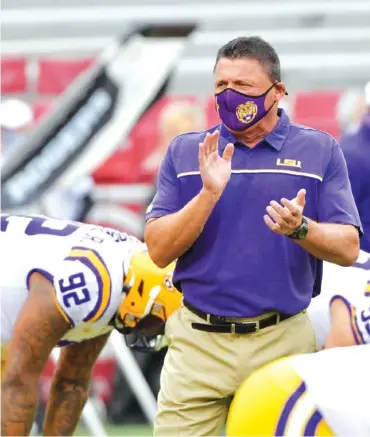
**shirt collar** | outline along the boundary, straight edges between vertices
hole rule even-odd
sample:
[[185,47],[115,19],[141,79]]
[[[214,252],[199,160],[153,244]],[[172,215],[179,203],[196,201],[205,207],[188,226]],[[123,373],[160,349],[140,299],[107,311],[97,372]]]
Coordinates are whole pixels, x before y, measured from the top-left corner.
[[[290,128],[291,123],[288,116],[285,111],[281,108],[279,108],[278,111],[279,118],[277,123],[273,130],[261,141],[267,142],[270,146],[279,151],[282,147],[288,135]],[[241,142],[228,130],[224,124],[221,124],[220,132],[220,136],[223,140],[220,145],[222,150],[226,147],[227,143],[231,143],[235,144],[237,143],[241,144]]]

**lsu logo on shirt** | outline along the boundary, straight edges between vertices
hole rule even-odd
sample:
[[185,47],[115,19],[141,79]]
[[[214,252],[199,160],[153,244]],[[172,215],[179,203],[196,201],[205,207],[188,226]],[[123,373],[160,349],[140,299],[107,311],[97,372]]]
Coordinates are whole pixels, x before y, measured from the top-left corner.
[[276,162],[276,165],[280,166],[284,166],[291,167],[300,168],[302,167],[301,162],[302,161],[291,159],[284,159],[278,158]]

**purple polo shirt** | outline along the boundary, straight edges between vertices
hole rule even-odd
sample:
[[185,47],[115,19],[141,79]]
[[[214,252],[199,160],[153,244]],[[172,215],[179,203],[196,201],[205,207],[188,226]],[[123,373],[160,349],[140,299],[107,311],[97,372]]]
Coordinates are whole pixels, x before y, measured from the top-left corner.
[[364,235],[361,240],[361,249],[370,253],[370,114],[367,114],[364,118],[360,127],[355,133],[348,134],[343,137],[340,143],[342,149],[345,157],[348,169],[352,190],[363,226],[364,231]]
[[174,283],[182,290],[185,300],[200,310],[216,315],[232,317],[251,317],[275,310],[285,314],[294,314],[306,308],[312,296],[320,292],[322,263],[288,238],[274,233],[264,223],[263,216],[271,200],[279,201],[283,197],[290,199],[295,197],[300,188],[307,190],[305,215],[319,222],[350,224],[360,228],[361,224],[351,191],[345,162],[340,148],[333,138],[327,134],[304,126],[293,124],[283,110],[279,110],[280,118],[274,130],[252,149],[242,144],[221,124],[206,131],[182,134],[173,140],[162,163],[158,179],[157,192],[147,212],[147,219],[163,216],[178,211],[200,192],[202,185],[198,161],[198,143],[204,140],[206,133],[220,128],[219,150],[221,155],[228,141],[235,144],[231,178],[200,235],[191,248],[178,260],[174,275]]

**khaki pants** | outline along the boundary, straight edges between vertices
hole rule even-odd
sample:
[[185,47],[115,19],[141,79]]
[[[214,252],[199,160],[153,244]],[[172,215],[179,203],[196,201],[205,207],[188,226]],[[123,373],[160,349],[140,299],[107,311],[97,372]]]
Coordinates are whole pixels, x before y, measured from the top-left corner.
[[207,323],[182,306],[178,311],[171,316],[166,326],[166,335],[170,343],[161,374],[161,388],[158,398],[158,408],[154,428],[154,436],[213,436],[220,435],[226,420],[230,402],[234,393],[246,377],[265,364],[281,357],[301,353],[315,352],[315,334],[305,311],[276,325],[261,330],[253,334],[230,334],[210,333],[192,329],[191,322]]

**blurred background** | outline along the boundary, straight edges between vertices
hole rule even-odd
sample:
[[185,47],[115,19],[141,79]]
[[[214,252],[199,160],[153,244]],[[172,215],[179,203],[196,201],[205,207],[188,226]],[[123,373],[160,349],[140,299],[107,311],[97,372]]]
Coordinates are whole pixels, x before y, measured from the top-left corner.
[[[2,212],[35,212],[63,218],[110,226],[142,238],[145,210],[154,195],[157,170],[170,140],[180,133],[208,128],[219,122],[214,106],[212,72],[217,48],[236,36],[259,35],[272,44],[280,55],[283,77],[290,95],[281,103],[293,121],[326,131],[340,141],[344,135],[358,131],[370,103],[370,89],[367,102],[364,87],[370,79],[370,2],[366,0],[281,0],[125,0],[2,0],[1,106],[0,110],[2,205]],[[132,391],[112,349],[108,346],[95,367],[92,388],[93,411],[110,435],[148,435],[151,431],[151,420],[137,394]],[[155,398],[159,388],[159,375],[165,351],[155,355],[133,354]],[[43,414],[42,406],[47,400],[53,363],[51,359],[42,378],[39,417]],[[94,435],[94,428],[85,421],[78,430],[79,435]]]

